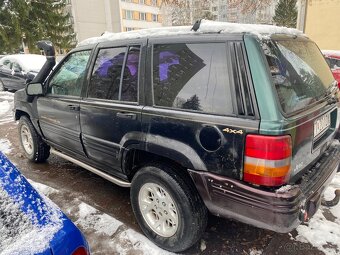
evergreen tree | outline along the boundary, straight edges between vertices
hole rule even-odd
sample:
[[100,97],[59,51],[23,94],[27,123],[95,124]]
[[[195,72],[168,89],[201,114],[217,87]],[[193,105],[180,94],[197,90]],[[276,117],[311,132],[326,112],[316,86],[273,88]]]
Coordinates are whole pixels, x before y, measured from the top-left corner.
[[279,1],[275,9],[275,15],[273,19],[276,24],[276,25],[288,27],[296,28],[297,19],[297,15],[296,0],[279,0]]
[[18,50],[21,45],[22,41],[22,35],[20,21],[21,16],[27,16],[28,14],[27,5],[25,1],[19,0],[0,0],[0,52],[10,53]]
[[195,94],[193,96],[188,99],[184,104],[183,102],[182,108],[184,109],[188,109],[200,111],[201,109],[200,101],[199,97]]
[[4,52],[11,53],[20,48],[22,44],[22,39],[24,35],[27,44],[31,52],[37,52],[36,43],[39,40],[46,39],[52,41],[54,45],[60,48],[72,48],[75,44],[75,37],[70,20],[70,15],[65,11],[66,1],[62,0],[57,1],[53,0],[0,0],[0,52]]

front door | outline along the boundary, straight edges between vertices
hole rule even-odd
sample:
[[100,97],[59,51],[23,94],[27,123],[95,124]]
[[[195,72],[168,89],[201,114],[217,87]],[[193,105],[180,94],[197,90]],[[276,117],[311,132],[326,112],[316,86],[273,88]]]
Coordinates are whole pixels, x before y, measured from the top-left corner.
[[84,154],[80,138],[79,107],[82,86],[85,80],[85,75],[91,50],[86,50],[84,51],[78,51],[69,55],[52,75],[47,82],[47,92],[46,96],[37,98],[37,106],[40,124],[43,135],[52,145],[70,154]]
[[142,107],[139,98],[138,89],[141,83],[139,77],[142,72],[140,62],[142,52],[145,47],[145,40],[137,40],[128,44],[120,45],[111,45],[97,49],[97,54],[90,80],[87,95],[80,105],[80,119],[83,143],[88,157],[100,165],[102,169],[115,174],[120,174],[116,170],[120,170],[120,156],[122,151],[126,145],[124,142],[127,136],[131,137],[141,131],[141,111]]

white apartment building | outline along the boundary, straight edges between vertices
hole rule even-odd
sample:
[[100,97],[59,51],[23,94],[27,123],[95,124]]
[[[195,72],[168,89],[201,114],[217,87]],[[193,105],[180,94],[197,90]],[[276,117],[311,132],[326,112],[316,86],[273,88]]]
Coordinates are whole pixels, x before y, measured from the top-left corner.
[[69,0],[67,9],[69,10],[72,16],[72,21],[78,42],[90,37],[99,36],[106,31],[111,32],[117,32],[128,31],[137,29],[158,27],[162,26],[162,17],[160,9],[161,4],[161,0]]

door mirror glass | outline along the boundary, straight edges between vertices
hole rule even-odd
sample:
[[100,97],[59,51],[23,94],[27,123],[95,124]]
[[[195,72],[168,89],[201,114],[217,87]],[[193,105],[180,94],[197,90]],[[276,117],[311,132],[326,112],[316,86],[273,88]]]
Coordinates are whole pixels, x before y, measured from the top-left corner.
[[42,95],[43,93],[43,88],[41,83],[29,83],[28,85],[27,83],[26,91],[27,95],[34,96],[38,95]]

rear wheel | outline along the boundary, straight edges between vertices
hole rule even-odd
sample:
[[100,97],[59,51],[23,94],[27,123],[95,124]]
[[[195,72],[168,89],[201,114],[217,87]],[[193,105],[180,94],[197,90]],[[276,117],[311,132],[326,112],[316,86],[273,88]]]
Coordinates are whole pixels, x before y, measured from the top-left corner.
[[134,213],[139,224],[146,236],[159,246],[164,249],[174,252],[180,252],[186,250],[197,242],[202,235],[206,227],[207,221],[207,210],[191,180],[186,176],[176,173],[175,169],[165,164],[152,164],[142,168],[137,172],[132,181],[131,190],[131,202]]
[[50,146],[45,143],[41,138],[39,134],[36,131],[29,118],[23,115],[20,119],[18,127],[19,131],[19,137],[21,146],[27,158],[34,162],[44,162],[49,157],[50,153]]

